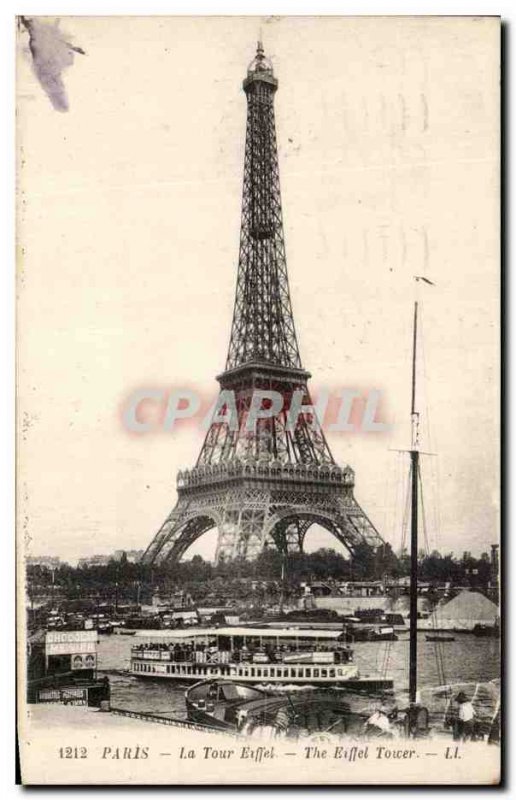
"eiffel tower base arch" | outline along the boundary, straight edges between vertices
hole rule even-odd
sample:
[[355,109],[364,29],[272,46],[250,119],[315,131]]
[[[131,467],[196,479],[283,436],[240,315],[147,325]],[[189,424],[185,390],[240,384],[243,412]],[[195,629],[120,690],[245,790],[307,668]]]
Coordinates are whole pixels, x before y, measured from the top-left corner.
[[255,559],[265,548],[276,547],[281,551],[302,552],[306,533],[314,523],[328,530],[352,555],[358,545],[365,543],[374,548],[380,546],[383,542],[376,530],[354,498],[352,488],[321,481],[317,486],[272,486],[265,481],[253,482],[245,481],[240,485],[229,487],[221,491],[221,487],[203,487],[201,492],[183,493],[142,557],[144,563],[173,563],[179,561],[190,546],[210,529],[217,528],[218,534],[215,561],[239,558]]

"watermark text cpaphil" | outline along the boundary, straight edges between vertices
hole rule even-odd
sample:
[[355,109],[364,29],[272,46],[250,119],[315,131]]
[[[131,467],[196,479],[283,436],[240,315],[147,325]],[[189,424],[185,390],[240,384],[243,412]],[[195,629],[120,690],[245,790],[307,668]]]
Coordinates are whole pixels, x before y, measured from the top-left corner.
[[267,424],[266,420],[276,420],[286,430],[293,431],[301,424],[333,433],[386,433],[392,427],[385,419],[383,396],[379,389],[359,390],[346,387],[338,390],[321,389],[313,399],[308,395],[306,389],[300,388],[290,392],[281,392],[271,389],[256,388],[243,391],[224,389],[214,398],[192,388],[173,388],[139,387],[131,392],[123,402],[121,408],[122,424],[128,432],[139,435],[162,431],[168,433],[175,431],[182,425],[193,423],[205,432],[213,425],[225,425],[232,431],[241,431],[250,434]]

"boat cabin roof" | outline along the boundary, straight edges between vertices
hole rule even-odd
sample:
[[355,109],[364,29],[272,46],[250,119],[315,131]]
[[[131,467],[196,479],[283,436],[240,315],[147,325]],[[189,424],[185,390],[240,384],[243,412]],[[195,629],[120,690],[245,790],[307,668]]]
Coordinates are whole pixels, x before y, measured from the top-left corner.
[[162,630],[150,631],[140,630],[136,632],[136,637],[144,638],[148,641],[158,642],[165,639],[181,641],[219,637],[237,637],[269,639],[287,639],[298,638],[318,640],[336,641],[343,636],[343,630],[338,630],[291,628],[262,628],[230,627],[219,627],[219,628]]

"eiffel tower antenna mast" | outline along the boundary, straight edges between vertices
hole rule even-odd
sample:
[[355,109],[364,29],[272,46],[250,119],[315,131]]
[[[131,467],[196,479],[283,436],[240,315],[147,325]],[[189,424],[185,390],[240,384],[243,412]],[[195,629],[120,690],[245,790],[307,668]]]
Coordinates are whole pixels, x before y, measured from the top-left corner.
[[[142,557],[145,563],[177,561],[194,541],[215,526],[218,531],[216,560],[257,556],[266,546],[275,545],[284,553],[293,550],[301,551],[307,530],[314,522],[324,527],[352,552],[363,542],[376,548],[384,542],[354,498],[354,473],[350,466],[340,467],[336,463],[314,413],[299,413],[296,425],[289,425],[289,413],[295,397],[302,398],[303,407],[312,407],[308,384],[310,374],[302,366],[292,311],[285,250],[274,110],[274,99],[279,85],[271,63],[260,40],[242,85],[248,102],[239,255],[233,317],[225,369],[217,378],[221,388],[221,400],[228,392],[233,397],[238,424],[213,421],[194,468],[180,471],[177,478],[178,501]],[[258,419],[251,431],[246,424],[256,394],[273,391],[283,398],[283,408],[276,415]]]

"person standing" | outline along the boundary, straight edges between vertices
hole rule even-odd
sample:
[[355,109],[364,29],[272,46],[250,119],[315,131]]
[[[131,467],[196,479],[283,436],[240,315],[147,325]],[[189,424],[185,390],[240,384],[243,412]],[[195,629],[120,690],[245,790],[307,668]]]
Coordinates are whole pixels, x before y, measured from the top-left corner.
[[455,700],[458,705],[456,724],[454,732],[454,739],[459,740],[466,741],[475,739],[475,711],[472,703],[464,692],[461,691],[456,697]]

